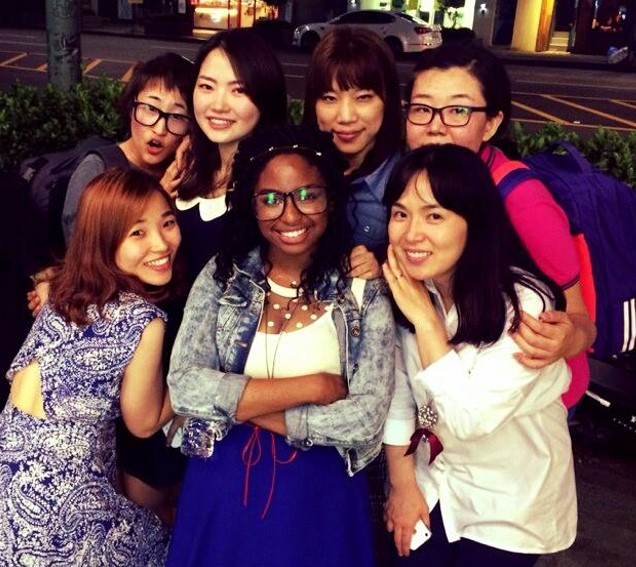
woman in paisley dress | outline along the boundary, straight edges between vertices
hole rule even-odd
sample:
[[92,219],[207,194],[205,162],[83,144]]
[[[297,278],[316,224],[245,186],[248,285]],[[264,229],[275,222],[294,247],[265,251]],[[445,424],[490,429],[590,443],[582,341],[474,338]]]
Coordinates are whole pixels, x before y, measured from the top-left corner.
[[131,433],[147,438],[173,415],[164,384],[160,360],[166,316],[153,303],[169,293],[174,257],[181,240],[173,206],[157,181],[142,172],[110,170],[97,177],[82,195],[79,214],[66,259],[53,276],[50,297],[6,375],[11,385],[10,399],[0,417],[0,566],[71,566],[110,567],[163,566],[168,533],[155,515],[118,494],[115,488],[115,420],[121,414]]

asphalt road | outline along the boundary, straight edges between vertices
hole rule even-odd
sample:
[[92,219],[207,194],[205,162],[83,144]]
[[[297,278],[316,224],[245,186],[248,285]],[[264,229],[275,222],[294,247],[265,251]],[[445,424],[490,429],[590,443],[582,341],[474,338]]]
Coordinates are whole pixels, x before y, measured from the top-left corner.
[[[636,128],[636,74],[589,68],[580,69],[510,63],[506,65],[513,82],[513,118],[533,129],[549,121],[558,122],[585,135],[599,126],[620,131],[627,131]],[[135,37],[100,35],[85,33],[82,37],[82,54],[85,76],[92,77],[103,75],[125,80],[136,61],[150,58],[164,51],[174,51],[193,59],[200,43],[196,40],[186,41],[169,41]],[[47,47],[45,33],[41,30],[0,29],[0,88],[5,88],[18,79],[25,84],[46,85]],[[279,51],[279,57],[283,66],[290,95],[302,99],[308,56],[300,51]],[[413,58],[398,61],[398,69],[402,87],[409,78],[413,64]]]

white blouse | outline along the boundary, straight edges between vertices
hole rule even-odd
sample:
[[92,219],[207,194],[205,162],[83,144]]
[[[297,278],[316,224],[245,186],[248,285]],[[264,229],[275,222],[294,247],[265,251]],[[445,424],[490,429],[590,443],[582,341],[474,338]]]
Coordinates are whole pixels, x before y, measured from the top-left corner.
[[[423,370],[414,334],[405,329],[399,329],[396,375],[396,389],[385,428],[384,443],[391,445],[407,445],[416,425],[416,408],[431,405],[438,414],[438,423],[433,429],[445,448],[430,466],[428,445],[422,442],[416,452],[416,479],[430,510],[439,502],[447,539],[452,542],[464,537],[506,551],[540,554],[559,551],[570,546],[576,537],[577,507],[571,443],[567,423],[567,413],[560,396],[569,386],[570,374],[564,361],[560,360],[540,370],[529,369],[517,362],[512,355],[520,350],[508,334],[509,323],[499,340],[487,346],[460,345]],[[536,317],[543,311],[543,303],[537,293],[523,286],[517,286],[521,309]],[[457,313],[454,307],[445,313],[438,299],[437,307],[445,322],[447,333],[452,337],[457,327]]]

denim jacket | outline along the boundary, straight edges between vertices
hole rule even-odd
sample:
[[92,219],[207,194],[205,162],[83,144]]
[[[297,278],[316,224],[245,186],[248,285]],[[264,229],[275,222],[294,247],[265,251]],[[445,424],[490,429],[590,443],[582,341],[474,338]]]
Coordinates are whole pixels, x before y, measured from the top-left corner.
[[[184,431],[183,452],[192,456],[210,456],[214,449],[214,442],[222,439],[236,423],[237,406],[249,377],[242,373],[263,311],[267,288],[259,249],[254,249],[235,271],[225,287],[213,278],[217,266],[213,258],[200,274],[192,288],[172,354],[168,382],[174,412],[188,417]],[[348,473],[352,475],[374,459],[380,450],[383,427],[394,388],[394,356],[395,330],[387,289],[383,280],[366,281],[361,309],[349,286],[339,292],[336,288],[337,278],[334,274],[328,284],[317,289],[317,299],[334,303],[332,314],[338,335],[343,377],[347,380],[349,392],[346,398],[327,405],[308,404],[286,410],[287,443],[306,450],[314,444],[335,447],[344,459]]]
[[390,156],[371,173],[363,177],[351,181],[351,195],[347,207],[348,220],[353,229],[353,245],[364,245],[380,259],[385,258],[388,243],[387,236],[387,210],[383,203],[383,199],[388,179],[399,158],[398,153]]

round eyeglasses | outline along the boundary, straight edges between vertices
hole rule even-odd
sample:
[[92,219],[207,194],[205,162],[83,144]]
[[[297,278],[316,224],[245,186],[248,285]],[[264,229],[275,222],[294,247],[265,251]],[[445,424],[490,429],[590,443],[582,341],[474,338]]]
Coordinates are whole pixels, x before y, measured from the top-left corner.
[[167,131],[175,135],[186,135],[189,125],[189,118],[187,115],[175,113],[167,113],[148,103],[136,101],[133,104],[133,115],[135,120],[140,124],[146,126],[154,126],[164,117]]
[[413,124],[422,126],[430,124],[438,113],[443,124],[449,127],[461,127],[467,125],[470,120],[473,113],[478,112],[487,112],[490,108],[486,106],[481,107],[462,105],[453,105],[437,108],[425,104],[413,103],[404,104],[404,108],[407,120]]
[[313,215],[322,213],[327,210],[328,206],[326,187],[321,185],[313,184],[300,187],[290,192],[284,192],[273,189],[263,189],[258,191],[253,198],[253,205],[256,218],[263,221],[277,219],[284,213],[286,200],[290,197],[299,212],[306,215]]

